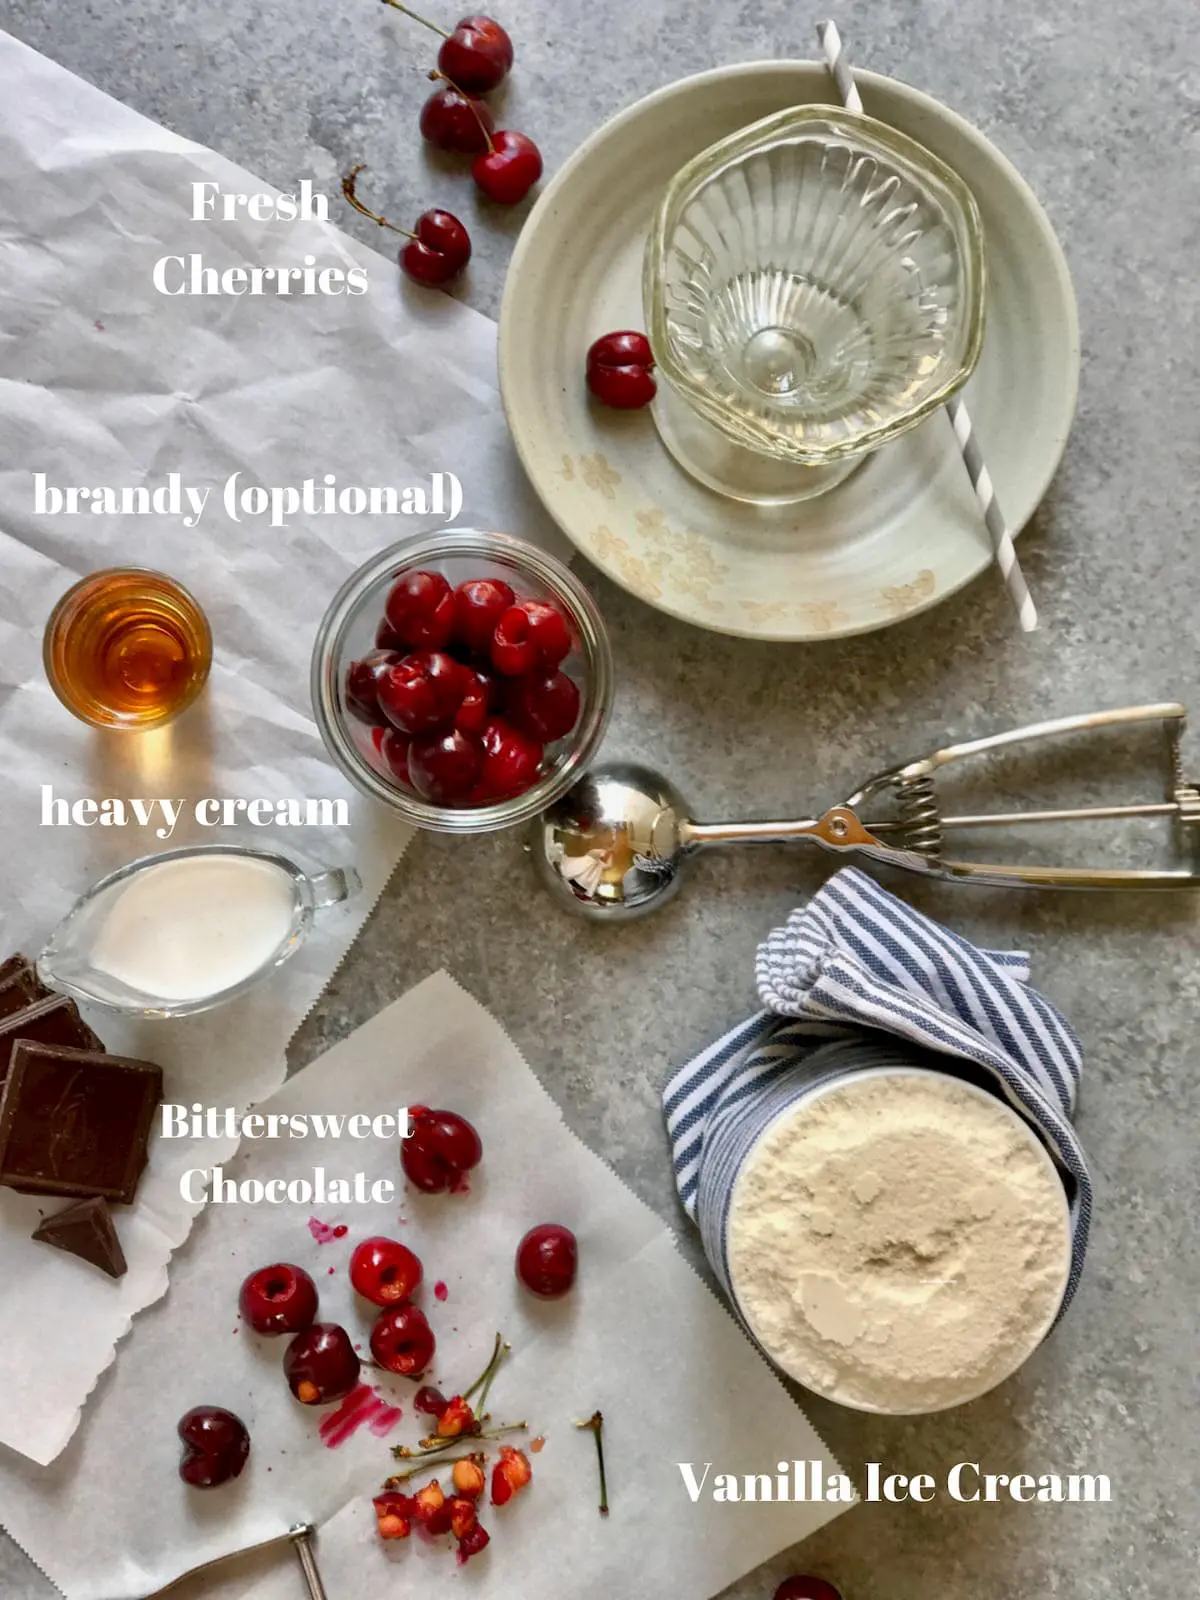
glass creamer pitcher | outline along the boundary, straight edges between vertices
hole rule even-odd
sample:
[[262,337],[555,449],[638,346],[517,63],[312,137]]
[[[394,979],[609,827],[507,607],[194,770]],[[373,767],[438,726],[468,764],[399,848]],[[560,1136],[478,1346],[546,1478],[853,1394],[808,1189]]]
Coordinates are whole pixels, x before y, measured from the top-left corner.
[[49,988],[117,1011],[149,1017],[178,1017],[194,1014],[237,998],[285,962],[304,942],[319,911],[344,901],[362,888],[354,868],[337,868],[309,874],[283,855],[234,846],[215,845],[181,849],[141,858],[103,878],[73,908],[36,961],[38,975]]

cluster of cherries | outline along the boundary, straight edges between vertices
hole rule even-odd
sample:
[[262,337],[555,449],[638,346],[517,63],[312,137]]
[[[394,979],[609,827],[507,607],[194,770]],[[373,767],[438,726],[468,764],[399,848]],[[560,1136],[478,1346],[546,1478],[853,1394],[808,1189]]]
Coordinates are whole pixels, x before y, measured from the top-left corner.
[[[464,17],[451,33],[395,0],[385,2],[443,37],[436,70],[429,74],[440,86],[425,103],[420,116],[420,130],[425,140],[444,152],[472,157],[471,173],[478,190],[495,203],[512,206],[522,201],[543,174],[543,159],[535,142],[522,132],[496,129],[492,112],[482,97],[501,83],[512,67],[514,54],[511,37],[495,19],[481,14]],[[363,168],[357,165],[343,180],[343,192],[350,205],[379,225],[408,236],[399,258],[401,269],[416,282],[435,287],[449,283],[466,267],[472,251],[468,229],[450,212],[436,207],[421,214],[413,230],[401,229],[364,205],[356,194],[356,178]]]
[[438,571],[412,570],[401,574],[389,592],[374,651],[349,665],[345,680],[346,707],[370,730],[370,754],[389,776],[412,788],[425,800],[441,806],[476,807],[514,798],[532,788],[541,774],[546,746],[570,734],[579,717],[580,687],[560,666],[573,647],[571,627],[559,608],[540,600],[519,599],[508,584],[497,578],[470,579],[454,588]]
[[[248,1325],[264,1337],[291,1336],[283,1358],[283,1372],[293,1395],[302,1405],[323,1405],[345,1399],[358,1384],[362,1365],[349,1334],[340,1324],[318,1321],[319,1295],[311,1274],[293,1263],[275,1263],[252,1272],[241,1285],[238,1308]],[[370,1334],[371,1356],[378,1368],[418,1380],[435,1359],[436,1339],[424,1313],[411,1301],[423,1278],[422,1260],[400,1241],[376,1235],[361,1242],[352,1253],[348,1274],[354,1291],[379,1311]],[[425,1193],[459,1193],[482,1158],[482,1143],[474,1126],[454,1111],[417,1106],[410,1109],[411,1135],[401,1143],[401,1163],[408,1181]],[[248,1461],[251,1443],[248,1428],[236,1414],[219,1406],[197,1406],[182,1417],[177,1430],[184,1447],[178,1472],[185,1483],[197,1488],[214,1488],[239,1476]],[[384,1538],[406,1537],[416,1519],[431,1533],[455,1532],[461,1560],[483,1548],[489,1540],[475,1518],[450,1502],[456,1497],[473,1504],[485,1487],[481,1456],[455,1463],[455,1495],[446,1500],[445,1527],[436,1483],[416,1496],[383,1496],[390,1510],[378,1513]],[[533,1295],[550,1300],[566,1294],[574,1284],[579,1256],[574,1235],[560,1224],[542,1224],[528,1231],[516,1249],[516,1276]],[[469,1404],[470,1392],[447,1399],[428,1386],[417,1391],[416,1409],[437,1419],[435,1443],[480,1435],[483,1423]],[[531,1469],[523,1453],[504,1445],[492,1474],[492,1504],[502,1505],[530,1481]],[[400,1521],[384,1523],[409,1501],[416,1506],[403,1533]]]

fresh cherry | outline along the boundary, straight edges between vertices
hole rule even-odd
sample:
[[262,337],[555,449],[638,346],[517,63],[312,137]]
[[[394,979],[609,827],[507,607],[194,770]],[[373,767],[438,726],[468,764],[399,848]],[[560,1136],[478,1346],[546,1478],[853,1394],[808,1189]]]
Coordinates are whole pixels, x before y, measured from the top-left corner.
[[519,730],[544,743],[550,743],[569,734],[578,720],[580,705],[580,692],[574,680],[557,668],[536,670],[510,683],[505,699],[505,710],[509,721]]
[[518,1246],[515,1262],[516,1275],[522,1284],[535,1296],[545,1299],[556,1299],[566,1294],[574,1285],[578,1263],[578,1249],[575,1235],[563,1225],[548,1223],[536,1226],[528,1231]]
[[478,1164],[482,1156],[482,1143],[476,1130],[468,1121],[452,1111],[413,1107],[409,1109],[414,1131],[401,1143],[401,1163],[406,1176],[417,1188],[431,1193],[463,1188],[463,1175]]
[[501,130],[489,136],[487,151],[477,156],[472,166],[472,175],[477,186],[488,198],[499,204],[514,205],[522,201],[542,175],[543,163],[539,149],[532,139],[520,132]]
[[474,681],[468,689],[455,715],[455,728],[462,733],[476,736],[482,733],[490,717],[493,686],[477,674],[473,674]]
[[451,586],[441,573],[419,570],[411,570],[401,574],[390,589],[385,605],[386,621],[392,632],[410,648],[442,649],[450,639],[454,617],[454,601]]
[[525,793],[537,780],[544,754],[542,744],[500,717],[492,717],[482,733],[483,763],[472,798],[477,805],[493,803]]
[[365,1240],[356,1247],[351,1257],[349,1268],[350,1281],[356,1292],[377,1306],[386,1306],[409,1299],[423,1278],[421,1260],[403,1244],[385,1237],[375,1236]]
[[540,662],[548,666],[556,666],[570,653],[572,640],[569,626],[563,615],[555,606],[543,601],[529,600],[522,603],[529,621],[529,634]]
[[476,1521],[463,1533],[458,1542],[457,1561],[463,1565],[475,1555],[481,1552],[490,1543],[490,1537],[483,1525]]
[[294,1265],[282,1263],[262,1268],[248,1276],[242,1285],[239,1297],[239,1308],[244,1318],[256,1332],[270,1336],[299,1332],[309,1327],[315,1320],[318,1308],[318,1294],[313,1279],[305,1270]]
[[[408,242],[401,248],[398,259],[401,269],[413,280],[425,286],[440,286],[450,281],[466,266],[471,254],[471,244],[466,228],[454,215],[442,209],[430,209],[418,218],[415,231],[399,227],[361,201],[357,194],[357,178],[366,167],[359,163],[342,180],[343,196],[354,209],[381,227],[405,236]],[[424,637],[410,638],[402,629],[398,643],[433,644],[444,643],[446,638]],[[385,642],[377,638],[382,647],[389,648],[393,644],[390,638]]]
[[493,634],[490,653],[491,660],[497,671],[507,676],[521,676],[531,671],[539,663],[536,648],[530,636],[530,619],[524,606],[512,605],[502,614],[496,624]]
[[454,638],[472,651],[486,653],[498,622],[505,611],[515,604],[515,596],[511,586],[501,580],[488,578],[465,581],[454,592]]
[[233,1412],[217,1407],[201,1406],[189,1410],[178,1423],[177,1432],[185,1447],[179,1466],[179,1474],[185,1483],[197,1488],[215,1487],[240,1476],[250,1452],[250,1436],[244,1424]]
[[417,220],[414,235],[400,250],[399,261],[404,272],[416,282],[429,287],[441,286],[456,277],[466,266],[471,256],[471,243],[466,227],[452,214],[445,210],[435,208],[424,212]]
[[487,104],[462,91],[466,86],[444,84],[426,100],[420,115],[420,132],[427,142],[444,151],[460,154],[477,155],[487,152],[494,127],[494,121]]
[[409,739],[396,728],[390,727],[384,729],[375,729],[374,733],[378,735],[377,750],[382,760],[392,775],[405,785],[411,785],[408,762]]
[[596,340],[587,351],[586,380],[590,392],[605,405],[618,409],[637,409],[645,406],[655,397],[657,386],[653,375],[654,359],[649,341],[643,333],[628,330],[609,333]]
[[370,1348],[377,1363],[390,1372],[411,1377],[419,1376],[432,1362],[436,1347],[435,1337],[423,1312],[416,1306],[406,1303],[382,1310],[374,1325],[370,1338]]
[[479,738],[456,729],[426,733],[414,739],[409,748],[408,765],[410,783],[421,797],[436,805],[449,806],[466,800],[475,790],[484,768],[484,747]]
[[784,1580],[775,1592],[774,1600],[843,1600],[840,1592],[830,1584],[821,1578],[810,1576],[793,1576]]
[[493,18],[483,15],[472,15],[462,19],[440,48],[437,63],[442,72],[462,88],[475,93],[486,93],[499,85],[512,67],[514,56],[512,41],[505,29]]
[[348,1334],[340,1325],[329,1323],[314,1323],[311,1327],[297,1335],[288,1346],[283,1359],[284,1374],[295,1398],[304,1404],[315,1405],[342,1399],[354,1389],[359,1380],[361,1365]]
[[439,33],[444,40],[438,59],[442,72],[465,88],[484,93],[496,87],[511,69],[514,56],[511,38],[496,20],[484,15],[472,15],[462,19],[451,34],[399,0],[384,1],[430,30]]
[[[377,694],[381,709],[390,722],[403,732],[415,736],[438,728],[452,720],[468,690],[473,686],[471,672],[443,651],[433,650],[413,653],[381,671],[377,683]],[[409,763],[411,772],[412,752],[410,748]]]
[[386,720],[378,704],[378,679],[382,672],[399,661],[399,656],[389,649],[377,648],[359,660],[352,662],[347,670],[345,688],[347,708],[362,721],[371,724],[383,724]]

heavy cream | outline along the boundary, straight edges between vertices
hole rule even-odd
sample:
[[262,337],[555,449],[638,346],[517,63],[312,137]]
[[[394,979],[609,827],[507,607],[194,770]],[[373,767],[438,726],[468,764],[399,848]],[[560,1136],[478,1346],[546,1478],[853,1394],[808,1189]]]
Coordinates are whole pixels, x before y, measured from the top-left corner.
[[792,1107],[769,1128],[747,1156],[735,1184],[728,1225],[728,1259],[733,1293],[757,1339],[782,1368],[813,1389],[851,1406],[897,1413],[933,1411],[979,1396],[1016,1370],[1047,1333],[1062,1299],[1070,1266],[1070,1233],[1065,1191],[1048,1154],[1022,1120],[997,1098],[940,1073],[893,1072],[852,1077]]
[[149,866],[110,888],[91,932],[89,948],[79,953],[98,971],[147,996],[173,1002],[200,1000],[238,986],[274,958],[292,931],[296,908],[295,885],[289,873],[271,861],[230,852],[210,851]]

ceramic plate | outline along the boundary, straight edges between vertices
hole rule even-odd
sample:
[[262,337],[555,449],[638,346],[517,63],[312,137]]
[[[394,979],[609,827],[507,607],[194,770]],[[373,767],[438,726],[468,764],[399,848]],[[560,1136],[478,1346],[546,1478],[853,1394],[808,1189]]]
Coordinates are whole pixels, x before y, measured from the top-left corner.
[[[652,605],[699,626],[762,639],[803,641],[869,631],[942,601],[990,565],[991,549],[944,411],[874,456],[847,481],[821,498],[786,507],[746,506],[707,491],[681,471],[662,446],[650,414],[609,412],[589,401],[583,379],[585,350],[604,331],[646,325],[640,298],[643,247],[659,198],[673,173],[700,150],[748,123],[790,105],[831,101],[828,74],[815,62],[740,65],[686,79],[647,97],[605,125],[580,148],[544,192],[522,231],[510,269],[500,319],[500,380],[510,428],[526,470],[550,513],[577,547],[610,577]],[[971,124],[927,96],[894,80],[859,72],[866,112],[905,132],[941,156],[971,184],[981,206],[988,242],[988,326],[983,355],[966,395],[1004,509],[1014,531],[1024,525],[1043,495],[1063,453],[1076,401],[1080,357],[1076,308],[1066,261],[1045,213],[1012,165]]]

